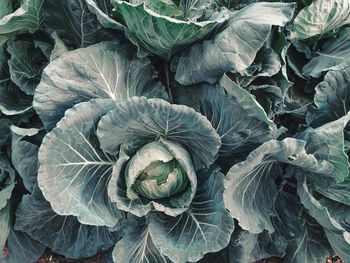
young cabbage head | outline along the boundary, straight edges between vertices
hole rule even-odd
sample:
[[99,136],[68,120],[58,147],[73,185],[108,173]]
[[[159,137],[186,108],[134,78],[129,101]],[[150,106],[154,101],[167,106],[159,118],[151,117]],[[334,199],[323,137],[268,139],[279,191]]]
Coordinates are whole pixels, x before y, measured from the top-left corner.
[[[139,198],[140,195],[149,199],[161,199],[170,197],[184,191],[188,186],[189,182],[188,177],[184,169],[163,143],[156,141],[147,144],[138,150],[128,163],[125,172],[128,198],[132,200]],[[181,147],[180,145],[176,145],[176,147]]]

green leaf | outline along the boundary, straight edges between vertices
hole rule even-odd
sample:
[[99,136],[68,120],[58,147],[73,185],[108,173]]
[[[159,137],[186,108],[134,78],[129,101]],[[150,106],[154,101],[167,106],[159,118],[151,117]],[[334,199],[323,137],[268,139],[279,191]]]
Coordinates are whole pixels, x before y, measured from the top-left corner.
[[52,209],[50,203],[46,201],[37,185],[36,185],[32,194],[24,196],[16,212],[16,230],[23,231],[35,240],[39,241],[56,253],[63,255],[70,258],[79,258],[92,256],[102,250],[106,250],[113,245],[120,239],[121,231],[115,231],[111,232],[107,227],[84,225],[79,222],[75,216],[61,216],[56,214]]
[[349,66],[343,70],[337,71],[329,71],[326,75],[323,82],[319,83],[316,87],[316,92],[314,96],[314,102],[315,106],[310,106],[308,109],[306,120],[308,124],[313,127],[317,127],[332,121],[334,121],[341,117],[346,115],[350,109],[350,63]]
[[44,21],[42,14],[42,7],[44,0],[24,0],[19,8],[12,13],[8,13],[7,15],[3,16],[0,15],[0,35],[12,33],[21,30],[40,28]]
[[27,136],[29,137],[37,135],[41,130],[33,128],[31,129],[26,129],[15,126],[11,126],[11,142],[12,153],[11,155],[12,163],[19,175],[22,177],[25,188],[30,192],[32,192],[34,186],[37,182],[38,160],[38,155],[39,147],[32,143],[22,139]]
[[330,70],[341,70],[348,67],[350,63],[350,28],[345,28],[337,38],[328,40],[323,46],[321,50],[314,53],[318,56],[313,57],[302,69],[303,75],[307,76],[307,77],[311,76],[317,78],[321,76],[322,72]]
[[10,233],[7,240],[6,247],[8,248],[9,256],[5,259],[0,258],[0,263],[9,263],[28,262],[32,262],[37,260],[45,251],[46,247],[30,238],[28,235],[23,232],[17,231],[12,227],[11,228]]
[[12,1],[8,0],[0,0],[0,18],[2,18],[7,15],[11,13],[12,11]]
[[253,63],[246,69],[242,71],[236,72],[235,71],[230,74],[230,78],[239,86],[242,88],[246,87],[259,77],[270,77],[278,73],[281,68],[281,64],[279,56],[273,49],[263,46],[257,53]]
[[[3,251],[5,245],[9,234],[10,232],[11,225],[10,224],[10,203],[8,200],[5,206],[5,207],[0,208],[0,226],[2,230],[0,233],[0,251]],[[0,261],[1,263],[1,259],[0,257]],[[1,195],[1,191],[0,193]]]
[[105,225],[111,227],[117,224],[119,225],[123,215],[108,198],[107,191],[107,187],[112,171],[113,166],[116,161],[114,157],[110,156],[101,150],[96,135],[96,127],[101,117],[114,108],[114,102],[109,99],[98,99],[78,104],[71,109],[67,110],[64,117],[52,131],[45,136],[39,150],[39,160],[38,183],[45,197],[51,204],[54,211],[61,215],[72,215],[77,216],[79,221],[83,224],[90,224],[98,226]]
[[91,13],[95,14],[98,20],[103,27],[108,28],[123,30],[125,29],[123,25],[111,18],[113,6],[110,0],[85,0],[86,3]]
[[326,198],[312,191],[305,177],[303,178],[298,178],[298,194],[303,204],[308,211],[309,214],[323,227],[330,245],[333,249],[345,262],[350,260],[350,240],[348,237],[350,236],[349,227],[350,206],[345,205]]
[[[7,239],[10,232],[11,224],[11,209],[10,200],[13,190],[15,186],[15,171],[11,168],[10,163],[5,155],[1,153],[0,156],[0,173],[1,177],[0,184],[0,225],[1,229],[0,234],[0,251],[2,251]],[[0,261],[1,263],[1,256]]]
[[170,263],[171,261],[165,256],[160,252],[159,248],[156,247],[153,242],[150,233],[150,229],[149,225],[145,224],[142,220],[136,217],[131,216],[128,220],[128,224],[125,233],[123,237],[116,245],[113,251],[113,258],[115,263],[125,263],[140,262],[144,263],[148,262],[157,263]]
[[95,14],[98,10],[89,11],[89,6],[91,9],[92,3],[87,4],[87,1],[83,0],[64,0],[60,1],[50,0],[44,0],[44,9],[45,23],[48,31],[52,32],[55,31],[60,38],[68,45],[77,48],[86,47],[104,40],[108,40],[116,38],[115,32],[104,28],[100,23],[97,16]]
[[32,104],[32,97],[25,94],[10,80],[10,74],[8,64],[9,54],[6,52],[5,47],[0,47],[0,111],[7,115],[14,115],[23,113],[27,111],[31,108]]
[[241,88],[230,79],[227,75],[223,75],[219,81],[219,83],[226,91],[228,93],[235,97],[238,102],[243,109],[251,116],[255,117],[261,121],[266,123],[269,127],[274,127],[274,123],[273,122],[267,115],[265,111],[262,107],[251,94],[245,90]]
[[12,125],[12,121],[8,119],[0,117],[0,146],[2,145],[9,139],[10,135],[10,126]]
[[242,71],[248,68],[253,62],[258,52],[269,37],[272,25],[283,26],[292,18],[295,4],[273,3],[257,3],[248,6],[240,11],[232,12],[227,26],[220,32],[213,39],[194,44],[190,49],[183,52],[178,63],[175,78],[178,82],[184,85],[188,85],[205,81],[212,84],[216,82],[224,72],[233,70]]
[[9,68],[11,76],[11,80],[24,92],[29,95],[33,95],[36,87],[40,81],[42,71],[46,63],[45,57],[44,57],[39,48],[35,48],[34,43],[27,41],[14,41],[8,45],[7,50],[11,56],[9,62]]
[[5,175],[5,177],[1,179],[0,186],[0,209],[4,208],[7,204],[10,199],[12,191],[13,191],[15,184],[15,171],[11,168],[10,163],[6,156],[2,153],[0,155],[0,173]]
[[7,81],[0,81],[0,111],[5,114],[8,115],[15,115],[24,113],[28,111],[32,108],[32,97],[25,94],[15,85],[9,80],[5,80]]
[[307,39],[314,36],[321,35],[320,38],[327,33],[332,31],[346,24],[350,23],[350,0],[315,0],[308,6],[303,9],[296,17],[292,25],[291,38],[296,39]]
[[51,53],[50,56],[50,62],[51,62],[63,54],[69,51],[69,50],[65,44],[62,40],[57,34],[56,32],[53,32],[51,35],[55,42],[54,48]]
[[224,200],[226,207],[230,212],[233,218],[237,218],[241,227],[246,230],[252,233],[259,233],[266,229],[272,234],[276,229],[272,221],[273,217],[277,216],[277,213],[272,209],[278,193],[277,189],[276,180],[280,180],[284,173],[283,168],[285,164],[290,164],[303,169],[326,176],[329,176],[333,171],[333,166],[325,161],[318,161],[313,155],[305,153],[305,141],[287,138],[282,141],[271,140],[250,153],[246,160],[231,167],[226,176],[225,185]]
[[324,231],[322,227],[311,217],[304,212],[301,216],[301,224],[303,228],[303,233],[292,241],[288,248],[286,257],[284,262],[291,263],[302,263],[300,262],[317,263],[324,262],[329,256],[333,256],[334,252],[330,246]]
[[34,108],[43,122],[46,129],[51,130],[61,118],[66,110],[78,103],[94,98],[110,98],[116,101],[124,100],[134,96],[142,96],[167,98],[164,88],[161,83],[156,80],[156,74],[148,58],[138,59],[132,47],[122,44],[114,42],[103,42],[86,48],[78,49],[64,54],[49,64],[43,72],[41,81],[35,92],[34,99]]
[[199,182],[197,192],[188,211],[176,217],[171,217],[161,213],[147,215],[150,223],[150,234],[155,245],[161,252],[174,262],[184,262],[189,261],[194,262],[202,258],[206,253],[219,251],[227,246],[230,240],[230,237],[234,229],[234,221],[226,210],[222,199],[224,175],[215,171],[208,175],[208,171],[204,170],[198,174]]
[[202,167],[208,167],[216,160],[216,156],[221,144],[220,138],[208,120],[202,115],[198,113],[193,109],[186,106],[172,104],[160,99],[147,99],[143,97],[134,97],[124,102],[117,102],[115,109],[111,111],[105,116],[101,120],[98,127],[97,132],[102,149],[114,155],[118,150],[118,146],[124,143],[132,142],[139,145],[143,145],[161,137],[181,145],[188,151],[193,160],[193,166],[196,170]]
[[[305,132],[304,138],[307,142],[307,151],[322,159],[326,160],[334,166],[335,170],[335,174],[332,178],[337,182],[342,182],[348,176],[349,170],[349,163],[347,154],[344,151],[344,129],[349,121],[350,119],[350,112],[348,114],[337,120],[326,124],[315,129],[309,127]],[[315,185],[322,181],[315,180]]]
[[[256,112],[262,109],[255,103],[256,109],[252,109],[255,105],[251,103],[253,99],[250,95],[237,99],[237,98],[226,94],[223,88],[219,86],[211,86],[206,84],[196,87],[180,87],[172,91],[177,104],[183,104],[193,108],[198,112],[205,116],[210,121],[212,126],[220,136],[222,144],[219,150],[219,156],[228,156],[233,153],[237,153],[241,151],[247,151],[272,138],[268,124],[257,117]],[[245,111],[250,107],[251,111]]]
[[[227,19],[224,15],[219,15],[217,19],[212,21],[195,22],[190,20],[186,21],[180,20],[169,16],[169,8],[175,5],[166,5],[162,7],[165,8],[165,15],[159,14],[157,13],[141,2],[141,3],[132,4],[125,1],[113,0],[112,3],[116,9],[115,14],[117,16],[121,16],[128,29],[139,44],[147,50],[160,57],[168,61],[169,61],[173,54],[181,50],[206,36],[209,32],[213,30],[215,26]],[[160,4],[161,1],[156,1]]]

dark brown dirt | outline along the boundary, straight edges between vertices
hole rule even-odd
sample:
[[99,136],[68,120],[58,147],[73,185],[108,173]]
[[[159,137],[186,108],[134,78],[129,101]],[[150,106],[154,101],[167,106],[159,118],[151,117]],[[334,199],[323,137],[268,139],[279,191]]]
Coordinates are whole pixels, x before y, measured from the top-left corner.
[[100,253],[92,257],[79,259],[73,259],[67,258],[57,254],[53,253],[51,250],[47,249],[45,252],[37,261],[33,262],[34,263],[103,263],[103,261],[102,254]]
[[9,255],[9,253],[7,247],[4,247],[3,254],[3,258],[6,259]]
[[[53,252],[49,249],[46,249],[46,250],[42,256],[37,260],[32,263],[103,263],[103,258],[102,253],[98,253],[98,254],[92,257],[79,259],[71,259],[57,254]],[[283,261],[281,258],[273,257],[265,259],[263,259],[252,263],[282,263]],[[326,263],[344,263],[344,261],[337,255],[333,256],[335,257],[330,257],[326,259]],[[5,247],[3,251],[3,256],[6,260],[6,257],[10,255],[9,254],[8,249]]]
[[254,262],[255,263],[281,263],[283,262],[281,258],[273,257],[265,259],[264,259]]
[[336,256],[328,258],[327,259],[326,263],[343,263],[345,262],[341,259],[340,258],[337,254]]

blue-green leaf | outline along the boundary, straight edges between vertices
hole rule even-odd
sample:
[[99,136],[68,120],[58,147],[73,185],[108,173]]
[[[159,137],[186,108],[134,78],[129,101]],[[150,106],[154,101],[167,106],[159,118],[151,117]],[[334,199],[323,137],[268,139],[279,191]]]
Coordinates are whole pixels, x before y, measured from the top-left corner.
[[331,247],[345,262],[350,260],[350,234],[349,229],[350,219],[350,206],[342,204],[324,197],[312,191],[305,177],[303,178],[298,178],[298,194],[303,204],[308,211],[308,212],[324,229],[327,238]]
[[20,203],[16,212],[16,222],[15,229],[24,232],[35,240],[39,241],[44,245],[50,248],[52,251],[70,258],[80,258],[93,256],[102,250],[106,250],[117,242],[121,236],[121,231],[117,231],[111,232],[107,227],[84,225],[79,222],[75,216],[61,216],[56,214],[52,209],[50,203],[45,200],[39,188],[36,185],[31,195],[25,195]]
[[320,51],[315,52],[315,56],[310,60],[309,60],[307,64],[303,66],[302,71],[303,75],[308,77],[312,77],[319,78],[324,71],[333,70],[341,70],[349,66],[350,62],[350,28],[345,28],[337,38],[328,40],[322,47]]
[[[197,87],[180,87],[174,91],[174,96],[176,103],[186,105],[195,109],[209,119],[212,126],[220,136],[222,144],[219,150],[219,156],[228,156],[233,153],[237,153],[241,151],[246,151],[272,138],[268,124],[264,121],[260,120],[256,115],[258,111],[262,109],[257,106],[255,110],[253,109],[254,105],[251,100],[246,99],[246,97],[237,98],[224,93],[224,89],[219,86],[211,86],[205,84]],[[247,110],[247,106],[252,107],[251,111]]]
[[278,216],[272,208],[278,193],[275,180],[282,177],[284,173],[283,168],[283,164],[290,164],[321,175],[318,176],[330,176],[334,169],[332,165],[325,161],[318,161],[313,155],[305,153],[305,141],[287,138],[282,141],[271,140],[250,153],[246,160],[231,167],[226,177],[225,184],[224,200],[227,208],[233,217],[238,219],[240,226],[244,229],[254,233],[260,233],[265,229],[271,233],[276,230],[271,218]]
[[160,99],[147,99],[143,97],[134,97],[124,102],[117,102],[115,109],[111,111],[105,116],[101,120],[98,127],[97,133],[101,144],[101,148],[110,153],[117,153],[119,144],[131,142],[143,145],[156,139],[162,137],[170,141],[178,143],[184,147],[190,154],[193,160],[193,165],[195,169],[202,167],[208,167],[215,161],[217,153],[221,145],[220,138],[208,120],[202,115],[198,113],[193,109],[182,105],[174,105]]
[[310,216],[304,211],[300,217],[301,223],[303,230],[302,234],[294,239],[290,244],[287,250],[287,254],[285,258],[285,262],[290,263],[317,263],[324,262],[326,258],[335,254],[330,246],[324,231],[321,225],[319,225],[315,219]]
[[[49,0],[44,1],[43,9],[45,18],[45,22],[47,30],[52,32],[55,31],[58,35],[66,44],[77,48],[86,47],[104,40],[109,40],[117,37],[116,33],[103,27],[98,20],[100,15],[96,17],[96,13],[102,12],[101,10],[93,9],[93,5],[90,1],[89,5],[86,0],[63,0],[61,1]],[[92,11],[88,10],[92,7]],[[100,0],[96,1],[100,3]]]
[[35,92],[34,99],[34,107],[44,124],[46,129],[51,130],[63,115],[65,111],[80,102],[87,101],[93,98],[110,98],[117,101],[126,99],[133,96],[142,96],[167,98],[163,86],[156,79],[156,75],[150,62],[147,58],[141,59],[137,58],[132,47],[122,44],[114,42],[104,42],[89,47],[65,53],[47,66],[43,72],[41,81]]
[[177,81],[184,85],[203,82],[215,83],[224,72],[233,70],[240,71],[247,69],[252,64],[257,53],[269,37],[272,25],[282,26],[292,18],[294,10],[294,4],[274,3],[257,3],[248,6],[241,10],[232,13],[227,26],[212,39],[203,41],[203,43],[194,44],[190,49],[183,52],[178,63],[175,78]]
[[[10,200],[12,192],[15,186],[15,174],[14,170],[10,166],[10,164],[5,155],[1,153],[0,156],[0,225],[1,229],[0,236],[0,251],[2,251],[7,239],[10,232],[11,222]],[[0,261],[1,263],[1,256]]]
[[113,258],[115,263],[129,263],[136,262],[145,263],[149,262],[156,263],[170,263],[171,261],[164,255],[160,251],[154,244],[150,232],[150,227],[141,219],[131,216],[128,220],[125,233],[123,237],[116,245],[113,251]]
[[[166,60],[170,60],[172,55],[204,37],[219,23],[223,22],[227,18],[223,15],[213,20],[199,22],[188,20],[184,21],[170,16],[171,11],[168,10],[176,6],[169,3],[160,7],[155,3],[163,3],[160,1],[149,1],[153,8],[157,9],[158,13],[150,8],[144,2],[137,2],[136,4],[128,3],[127,1],[113,0],[112,3],[116,9],[116,16],[121,16],[129,31],[130,30],[133,37],[142,47],[156,55],[161,57]],[[161,12],[158,10],[164,11],[165,14]]]
[[349,112],[350,108],[350,63],[347,68],[337,71],[329,71],[325,76],[324,81],[316,86],[316,92],[314,98],[314,102],[315,106],[309,106],[306,120],[309,125],[313,127],[317,127],[332,121],[334,121],[345,115]]
[[196,195],[193,200],[189,210],[176,217],[170,217],[162,213],[149,214],[148,217],[150,221],[150,234],[155,245],[159,250],[171,260],[176,263],[190,261],[192,262],[201,259],[206,253],[219,251],[227,246],[230,240],[230,236],[234,229],[234,223],[232,218],[226,210],[222,199],[224,174],[213,172],[208,176],[208,171],[201,171],[198,176],[199,180],[199,185]]
[[36,87],[40,81],[42,71],[45,65],[43,62],[43,55],[39,48],[36,48],[32,42],[26,41],[14,41],[10,43],[9,42],[7,50],[11,56],[9,62],[9,68],[11,76],[11,80],[24,92],[29,95],[33,95]]
[[78,104],[71,109],[66,111],[65,116],[52,131],[45,136],[39,151],[39,160],[38,183],[45,197],[51,204],[54,211],[59,214],[64,215],[75,215],[81,223],[102,226],[104,225],[112,227],[120,223],[124,216],[108,198],[107,187],[112,171],[114,165],[116,161],[114,157],[110,156],[100,149],[96,133],[97,124],[101,117],[114,108],[114,102],[109,99],[98,99]]
[[298,39],[306,39],[314,36],[321,35],[321,36],[338,28],[346,24],[350,23],[350,2],[347,0],[315,0],[308,6],[301,10],[301,11],[296,17],[292,25],[291,38]]
[[42,7],[44,0],[24,0],[21,5],[18,9],[11,13],[10,14],[9,10],[4,14],[0,15],[0,35],[16,32],[21,30],[32,29],[41,27],[44,21],[42,14]]
[[7,249],[8,249],[9,255],[4,259],[0,257],[0,263],[16,263],[20,262],[29,263],[34,261],[38,259],[45,251],[46,247],[30,238],[28,235],[20,231],[16,231],[12,226],[11,228],[6,245]]
[[33,136],[38,134],[40,130],[34,128],[30,129],[26,129],[15,126],[11,126],[11,132],[12,142],[11,146],[12,148],[12,152],[11,157],[13,165],[23,180],[23,183],[26,189],[30,192],[32,192],[34,186],[37,182],[38,160],[38,155],[39,147],[36,145],[30,142],[22,140],[24,136]]

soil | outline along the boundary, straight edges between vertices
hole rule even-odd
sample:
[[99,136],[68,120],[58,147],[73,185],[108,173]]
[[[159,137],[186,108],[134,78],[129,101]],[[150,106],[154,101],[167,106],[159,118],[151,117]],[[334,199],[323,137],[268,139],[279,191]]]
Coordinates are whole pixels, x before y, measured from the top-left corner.
[[47,249],[44,253],[37,261],[33,262],[34,263],[103,263],[103,258],[101,253],[98,254],[92,257],[79,259],[70,259],[52,252],[51,250]]
[[341,259],[340,258],[337,254],[336,256],[328,258],[327,259],[326,263],[343,263],[345,262]]
[[[39,259],[33,262],[34,263],[103,263],[103,258],[102,253],[98,253],[98,254],[92,257],[79,259],[71,259],[57,254],[53,252],[49,249],[46,249],[46,250]],[[252,263],[282,263],[283,261],[281,258],[273,257],[265,259],[263,259]],[[342,261],[338,255],[333,256],[335,257],[330,257],[326,259],[326,263],[344,263],[344,261]],[[9,254],[9,253],[6,247],[5,246],[3,253],[3,257],[6,258]]]
[[281,258],[273,257],[265,259],[264,259],[254,262],[255,263],[281,263],[283,262]]

